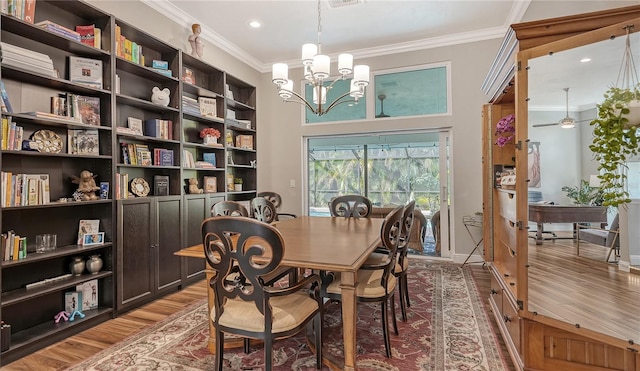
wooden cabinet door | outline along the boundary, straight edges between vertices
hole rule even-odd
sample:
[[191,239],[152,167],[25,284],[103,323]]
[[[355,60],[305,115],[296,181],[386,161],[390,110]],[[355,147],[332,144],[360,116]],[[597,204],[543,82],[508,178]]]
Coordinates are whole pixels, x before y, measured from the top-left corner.
[[[183,229],[185,234],[184,239],[184,248],[202,243],[201,227],[202,221],[210,216],[210,210],[212,205],[219,201],[225,200],[223,196],[212,196],[206,195],[188,196],[185,200],[184,214],[185,226]],[[192,281],[192,280],[201,279],[205,268],[205,259],[183,258],[185,276],[182,279]]]
[[134,307],[140,303],[150,299],[154,295],[155,287],[153,280],[154,260],[155,226],[152,222],[155,211],[154,202],[149,198],[118,201],[118,211],[117,282],[118,310]]
[[181,274],[180,257],[173,254],[182,248],[182,235],[181,228],[182,224],[181,209],[182,197],[179,196],[157,198],[155,221],[157,226],[157,239],[155,244],[156,260],[156,287],[158,291],[179,285],[181,281]]

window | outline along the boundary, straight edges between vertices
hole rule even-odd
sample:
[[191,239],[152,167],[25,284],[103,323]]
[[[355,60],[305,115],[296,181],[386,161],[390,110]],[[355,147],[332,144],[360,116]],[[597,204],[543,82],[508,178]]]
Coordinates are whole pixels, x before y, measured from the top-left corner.
[[[365,96],[359,99],[357,105],[351,97],[345,98],[347,102],[339,104],[326,114],[319,116],[313,113],[307,108],[305,110],[306,123],[319,123],[339,121],[360,120],[366,118],[366,90]],[[351,79],[336,81],[332,88],[327,92],[327,105],[331,104],[336,98],[349,91]],[[311,103],[313,99],[313,90],[311,84],[304,84],[305,94],[305,98]]]

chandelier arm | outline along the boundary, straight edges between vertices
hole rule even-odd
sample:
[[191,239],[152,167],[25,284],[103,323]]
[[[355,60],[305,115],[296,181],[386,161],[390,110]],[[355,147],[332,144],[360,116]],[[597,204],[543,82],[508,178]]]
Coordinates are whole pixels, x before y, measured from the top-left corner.
[[355,99],[351,100],[341,101],[340,100],[348,96],[349,96],[350,92],[348,92],[341,95],[341,96],[337,98],[328,106],[324,112],[325,113],[329,112],[332,108],[342,103],[353,102],[357,101]]
[[318,113],[316,109],[304,98],[299,94],[294,91],[290,90],[282,89],[290,93],[298,99],[300,101],[291,101],[287,99],[284,100],[287,102],[295,102],[304,105],[308,108],[313,112],[317,114]]
[[343,75],[342,77],[340,77],[333,79],[331,83],[326,88],[327,92],[328,91],[334,86],[337,81],[341,81],[346,79],[345,78]]

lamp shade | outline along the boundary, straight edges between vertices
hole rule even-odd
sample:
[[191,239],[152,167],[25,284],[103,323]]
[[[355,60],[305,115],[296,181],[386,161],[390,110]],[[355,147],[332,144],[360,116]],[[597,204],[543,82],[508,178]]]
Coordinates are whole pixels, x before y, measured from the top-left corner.
[[285,84],[288,80],[288,65],[284,63],[275,63],[272,67],[272,80],[274,84],[280,85]]
[[[313,103],[318,105],[320,101],[322,105],[326,103],[326,96],[327,88],[323,86],[318,86],[313,88]],[[320,98],[322,99],[318,99],[318,90],[320,93]]]
[[354,78],[353,78],[355,86],[367,86],[369,83],[369,66],[365,65],[356,65],[354,68]]
[[327,55],[315,55],[313,58],[313,74],[315,78],[320,79],[324,79],[330,77],[330,57]]
[[350,85],[350,96],[356,98],[362,98],[364,95],[364,87],[362,86],[356,86],[354,81],[352,78]]
[[338,60],[338,72],[343,75],[346,75],[351,73],[353,68],[353,55],[346,53],[344,53],[339,55]]
[[302,49],[302,61],[303,65],[312,65],[314,56],[317,54],[318,48],[316,44],[306,43],[308,44],[303,44]]

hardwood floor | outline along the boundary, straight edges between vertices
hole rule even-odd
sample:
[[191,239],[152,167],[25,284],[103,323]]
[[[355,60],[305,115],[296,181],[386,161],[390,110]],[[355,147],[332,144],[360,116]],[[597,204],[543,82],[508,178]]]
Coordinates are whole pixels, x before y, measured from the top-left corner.
[[64,340],[2,367],[2,370],[46,371],[63,370],[105,349],[139,331],[155,323],[184,308],[195,301],[206,298],[206,284],[203,280],[158,300]]
[[640,307],[640,275],[627,273],[619,270],[617,264],[604,262],[608,250],[599,246],[580,242],[580,257],[576,253],[576,247],[573,240],[567,240],[545,241],[543,245],[529,244],[529,310],[551,318],[556,319],[623,340],[632,340],[636,343],[640,342],[640,318],[637,314]]

